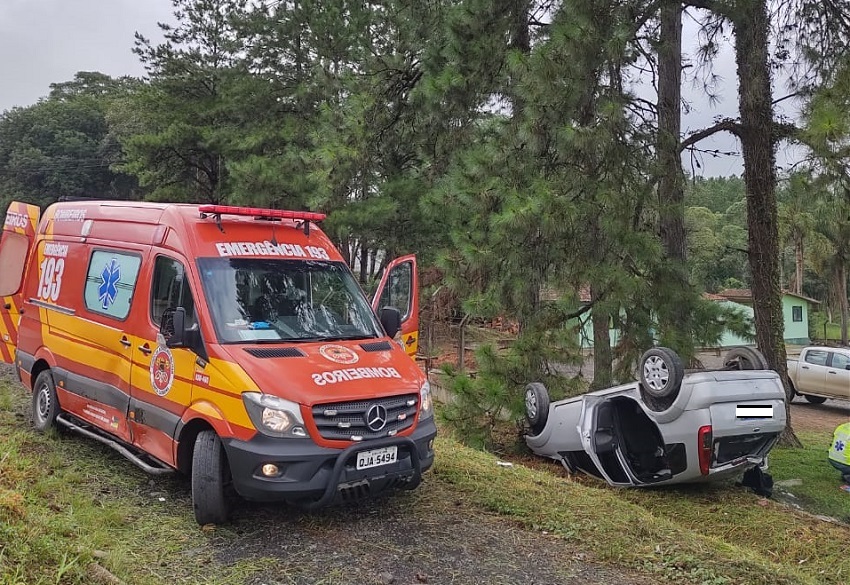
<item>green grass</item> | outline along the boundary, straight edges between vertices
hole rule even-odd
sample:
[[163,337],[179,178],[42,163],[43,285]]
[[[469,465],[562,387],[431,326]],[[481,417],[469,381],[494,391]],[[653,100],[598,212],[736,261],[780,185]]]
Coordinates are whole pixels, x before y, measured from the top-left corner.
[[798,437],[804,445],[804,449],[794,449],[780,448],[774,449],[770,455],[770,472],[776,481],[801,480],[802,484],[777,488],[779,490],[793,494],[797,498],[788,498],[810,512],[837,518],[850,524],[850,493],[840,489],[842,483],[839,472],[827,462],[827,453],[832,437],[832,430],[818,432],[797,432]]
[[[127,583],[144,585],[159,583],[206,583],[210,584],[242,582],[245,576],[262,568],[259,564],[239,563],[225,567],[212,562],[213,549],[209,547],[207,535],[196,527],[189,502],[179,479],[164,482],[170,489],[164,503],[150,493],[160,488],[150,487],[146,476],[112,451],[92,441],[37,434],[30,429],[23,415],[22,391],[0,383],[0,585],[69,585],[110,582],[110,574]],[[186,558],[186,550],[193,550],[191,559]]]
[[[844,584],[850,581],[850,563],[845,552],[850,530],[806,516],[732,486],[724,485],[657,490],[616,490],[590,480],[565,478],[559,466],[533,470],[518,464],[508,468],[497,466],[494,456],[467,448],[446,436],[438,438],[436,468],[423,489],[433,491],[416,496],[425,506],[415,512],[429,517],[472,516],[478,508],[499,513],[534,531],[557,535],[570,546],[596,560],[651,574],[653,582],[713,584]],[[44,436],[32,431],[24,416],[23,392],[0,382],[0,585],[26,585],[111,583],[97,572],[101,566],[127,584],[192,583],[218,584],[247,582],[270,570],[298,570],[252,552],[235,562],[225,563],[216,555],[239,544],[239,533],[223,526],[212,535],[196,527],[186,482],[178,478],[150,483],[148,477],[104,446],[75,437]],[[819,498],[824,486],[839,492],[830,468],[823,469],[815,464],[823,459],[822,435],[802,435],[808,450],[797,452],[776,451],[770,462],[775,478],[802,477],[807,488],[796,494],[826,511],[841,503],[841,499]],[[812,472],[800,472],[808,464]]]
[[529,527],[553,532],[591,552],[600,560],[647,571],[664,580],[683,583],[744,584],[820,583],[842,585],[850,581],[850,560],[845,554],[850,528],[820,521],[729,484],[685,486],[662,489],[618,490],[591,479],[563,477],[556,467],[550,472],[516,466],[508,469],[497,468],[492,456],[463,448],[450,439],[440,440],[436,473],[478,504],[515,518]]
[[[814,313],[810,316],[811,322],[810,332],[814,335],[811,339],[821,341],[840,341],[841,337],[841,330],[840,323],[826,322],[825,316],[820,313]],[[826,330],[823,329],[826,325]]]

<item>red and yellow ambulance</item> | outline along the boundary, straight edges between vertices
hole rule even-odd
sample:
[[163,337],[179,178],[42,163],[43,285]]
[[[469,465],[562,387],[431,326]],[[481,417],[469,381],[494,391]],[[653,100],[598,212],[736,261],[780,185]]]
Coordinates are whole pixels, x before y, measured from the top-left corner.
[[413,489],[433,462],[435,429],[429,383],[410,356],[416,352],[418,317],[416,258],[408,255],[389,264],[371,307],[337,249],[316,225],[324,216],[316,213],[209,205],[77,201],[53,204],[40,219],[38,207],[13,202],[6,215],[0,247],[0,358],[14,365],[20,381],[33,392],[33,421],[39,431],[59,424],[108,444],[152,474],[178,470],[190,475],[195,516],[201,524],[223,522],[227,519],[230,488],[246,499],[284,500],[312,507],[365,496],[392,488]]

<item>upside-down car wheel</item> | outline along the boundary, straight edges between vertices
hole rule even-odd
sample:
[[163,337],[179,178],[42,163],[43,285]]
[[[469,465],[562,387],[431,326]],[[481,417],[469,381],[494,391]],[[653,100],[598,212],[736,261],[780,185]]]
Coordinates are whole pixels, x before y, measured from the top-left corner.
[[724,358],[724,365],[727,369],[742,370],[765,370],[770,368],[763,354],[756,349],[744,346],[730,348]]
[[640,359],[640,382],[646,393],[653,398],[660,399],[669,399],[677,395],[684,377],[684,370],[680,357],[672,350],[665,347],[655,347],[646,351]]
[[535,382],[527,384],[525,395],[526,418],[531,429],[536,434],[540,434],[547,423],[550,400],[548,392],[542,383]]

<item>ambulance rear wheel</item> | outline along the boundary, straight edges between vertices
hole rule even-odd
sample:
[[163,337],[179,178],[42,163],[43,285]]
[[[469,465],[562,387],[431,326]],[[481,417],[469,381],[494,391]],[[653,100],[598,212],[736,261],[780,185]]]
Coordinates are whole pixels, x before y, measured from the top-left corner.
[[35,429],[41,432],[46,432],[47,430],[56,426],[56,419],[60,411],[59,404],[52,375],[50,370],[45,370],[38,375],[35,382],[32,401],[32,407],[33,421]]
[[215,524],[222,524],[227,521],[229,514],[229,507],[225,489],[229,481],[229,471],[224,450],[219,438],[213,430],[200,431],[196,439],[194,447],[191,480],[193,506],[196,519],[200,525]]

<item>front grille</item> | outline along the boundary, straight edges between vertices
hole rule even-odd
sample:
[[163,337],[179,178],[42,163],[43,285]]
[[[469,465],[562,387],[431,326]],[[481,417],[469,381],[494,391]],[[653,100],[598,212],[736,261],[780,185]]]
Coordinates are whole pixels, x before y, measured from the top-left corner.
[[245,351],[255,357],[262,358],[275,358],[298,357],[304,357],[305,355],[301,350],[295,347],[285,347],[283,348],[246,348]]
[[[328,440],[352,440],[355,436],[365,440],[381,438],[397,434],[413,426],[419,400],[419,394],[400,395],[365,401],[328,403],[312,406],[313,419],[322,437]],[[367,426],[365,417],[369,409],[375,405],[383,406],[387,412],[387,423],[380,431],[373,431]]]

